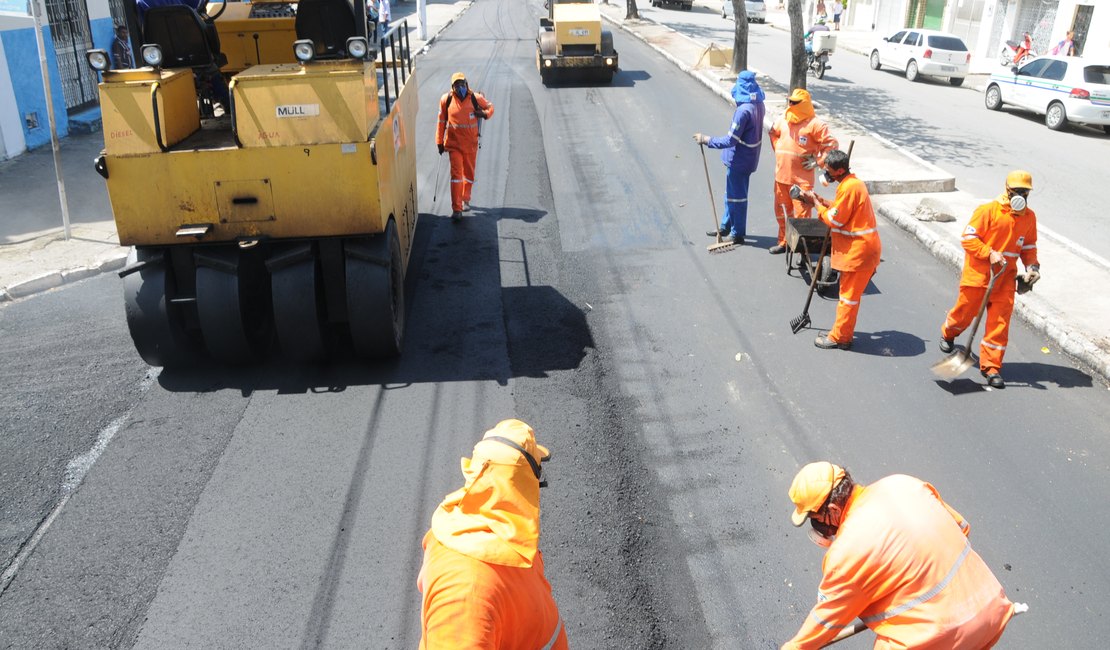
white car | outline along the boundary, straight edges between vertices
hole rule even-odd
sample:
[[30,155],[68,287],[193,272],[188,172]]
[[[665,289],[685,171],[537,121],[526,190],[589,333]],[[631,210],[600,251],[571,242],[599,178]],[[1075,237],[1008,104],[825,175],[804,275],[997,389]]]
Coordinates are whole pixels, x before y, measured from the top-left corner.
[[1100,126],[1110,135],[1110,65],[1077,57],[1043,56],[1008,72],[992,74],[985,90],[984,99],[986,107],[991,110],[998,110],[1004,105],[1010,105],[1045,115],[1045,125],[1052,130],[1062,130],[1071,122]]
[[[747,15],[747,19],[749,23],[753,22],[766,23],[766,4],[761,0],[745,0],[745,7]],[[732,19],[734,12],[731,0],[723,0],[722,7],[722,17],[726,19]]]
[[908,80],[915,81],[922,75],[946,77],[953,86],[961,85],[968,72],[971,55],[967,47],[959,37],[951,33],[922,29],[905,29],[885,38],[870,53],[870,64],[872,69],[879,70],[883,65],[904,71]]

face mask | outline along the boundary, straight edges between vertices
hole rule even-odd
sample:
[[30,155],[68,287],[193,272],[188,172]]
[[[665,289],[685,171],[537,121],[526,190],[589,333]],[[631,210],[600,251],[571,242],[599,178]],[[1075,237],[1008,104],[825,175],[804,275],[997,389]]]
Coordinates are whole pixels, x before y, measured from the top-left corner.
[[837,535],[838,527],[817,520],[811,517],[809,520],[812,528],[809,532],[810,541],[824,548],[828,548]]
[[460,98],[465,98],[467,95],[467,85],[460,85],[455,88]]
[[835,182],[835,180],[832,176],[828,170],[825,170],[820,177],[820,181],[823,187],[827,187],[833,182]]
[[808,532],[809,539],[816,545],[822,548],[829,548],[836,537],[827,537],[822,535],[812,528]]
[[1018,194],[1013,194],[1009,199],[1009,204],[1012,210],[1016,212],[1022,212],[1027,206],[1027,202],[1026,198]]

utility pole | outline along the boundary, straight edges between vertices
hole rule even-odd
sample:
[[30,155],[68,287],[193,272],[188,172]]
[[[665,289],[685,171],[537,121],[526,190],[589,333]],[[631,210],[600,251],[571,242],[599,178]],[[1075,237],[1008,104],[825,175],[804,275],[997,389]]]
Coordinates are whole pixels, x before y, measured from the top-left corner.
[[40,5],[40,0],[30,0],[31,4],[38,50],[52,144],[53,156],[63,221],[64,238],[68,241],[71,237],[69,214],[62,171],[60,155],[60,148],[57,133],[45,45],[42,32],[44,7]]

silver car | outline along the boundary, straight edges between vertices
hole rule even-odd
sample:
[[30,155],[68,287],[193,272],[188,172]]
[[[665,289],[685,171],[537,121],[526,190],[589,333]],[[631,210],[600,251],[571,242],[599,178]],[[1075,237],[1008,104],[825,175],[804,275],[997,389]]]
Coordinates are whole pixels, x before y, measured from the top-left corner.
[[947,77],[952,86],[961,86],[968,72],[970,59],[968,48],[958,36],[949,33],[924,29],[905,29],[885,38],[875,46],[870,55],[870,67],[878,71],[883,65],[904,71],[908,80],[915,81],[922,75]]
[[[745,9],[747,14],[747,18],[749,23],[753,22],[766,23],[766,4],[761,0],[745,0]],[[722,17],[726,19],[732,19],[734,12],[731,0],[723,0],[722,7]]]
[[1043,56],[1003,73],[993,73],[985,90],[984,98],[985,106],[991,110],[999,110],[1005,104],[1044,115],[1046,127],[1053,130],[1062,130],[1071,122],[1099,126],[1110,135],[1110,65],[1076,57]]

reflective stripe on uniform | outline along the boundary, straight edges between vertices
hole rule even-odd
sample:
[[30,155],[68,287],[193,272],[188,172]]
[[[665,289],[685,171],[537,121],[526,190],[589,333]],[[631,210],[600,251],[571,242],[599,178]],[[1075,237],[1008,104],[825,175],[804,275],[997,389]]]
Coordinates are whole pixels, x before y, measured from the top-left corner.
[[873,228],[857,231],[849,231],[837,228],[833,228],[832,231],[846,236],[855,237],[859,237],[876,232],[877,228]]
[[560,633],[563,627],[563,623],[560,616],[552,636],[547,643],[540,650],[551,650],[554,646],[558,639]]
[[738,199],[734,199],[726,198],[726,202],[731,203],[743,203],[747,202],[747,198]]
[[970,542],[968,541],[945,577],[933,588],[921,595],[905,603],[875,615],[867,616],[861,616],[860,620],[867,624],[879,622],[899,615],[929,600],[941,592],[954,578],[971,550]]
[[1028,250],[1035,249],[1038,247],[1034,244],[1032,245],[1023,245],[1021,249],[1022,250]]
[[1016,252],[1003,252],[1002,254],[1007,257],[1017,258],[1021,255],[1020,254]]
[[962,241],[968,241],[973,239],[977,239],[979,237],[976,235],[966,235],[962,237]]
[[854,301],[845,299],[842,295],[839,299],[839,302],[843,303],[847,305],[858,305],[860,301]]
[[990,343],[984,340],[980,343],[986,347],[997,350],[1004,351],[1007,349],[1006,346],[1002,346]]
[[751,148],[755,148],[760,146],[761,142],[757,142],[750,144],[743,141],[739,135],[733,134],[731,137],[740,145]]

